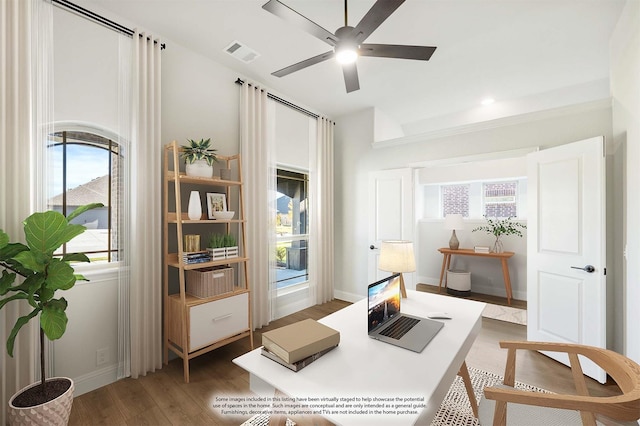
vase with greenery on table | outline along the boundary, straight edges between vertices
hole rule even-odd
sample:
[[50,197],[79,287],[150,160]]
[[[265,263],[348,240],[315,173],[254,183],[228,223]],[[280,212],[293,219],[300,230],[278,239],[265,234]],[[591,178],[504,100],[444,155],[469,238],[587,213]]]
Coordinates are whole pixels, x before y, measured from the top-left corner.
[[199,141],[188,139],[188,145],[182,146],[181,158],[185,161],[186,166],[185,171],[188,176],[193,176],[211,178],[213,175],[213,163],[218,161],[216,153],[216,149],[211,148],[211,138],[206,139],[202,139]]
[[472,231],[484,231],[488,234],[495,236],[495,240],[491,252],[498,253],[504,252],[503,244],[501,238],[506,235],[514,235],[520,237],[524,236],[521,229],[526,229],[526,225],[513,220],[513,217],[509,217],[501,219],[497,218],[489,218],[485,216],[487,224],[473,229]]
[[[72,253],[59,256],[54,254],[60,247],[85,231],[86,226],[70,223],[73,219],[88,210],[103,206],[100,202],[76,208],[68,217],[54,211],[38,212],[26,218],[23,223],[26,245],[18,242],[10,242],[10,236],[0,229],[0,267],[2,271],[0,278],[0,309],[17,300],[25,300],[32,309],[30,313],[17,319],[7,340],[6,346],[8,354],[13,358],[15,340],[19,330],[33,318],[38,318],[40,333],[40,383],[29,386],[17,392],[9,401],[8,418],[10,424],[40,424],[63,425],[67,423],[73,398],[73,381],[68,378],[58,378],[46,379],[44,341],[45,336],[51,340],[59,339],[65,334],[68,319],[65,312],[68,305],[64,297],[56,298],[56,291],[71,289],[77,280],[87,280],[82,275],[76,274],[70,262],[90,262],[85,253]],[[18,276],[22,277],[23,281],[15,282]]]

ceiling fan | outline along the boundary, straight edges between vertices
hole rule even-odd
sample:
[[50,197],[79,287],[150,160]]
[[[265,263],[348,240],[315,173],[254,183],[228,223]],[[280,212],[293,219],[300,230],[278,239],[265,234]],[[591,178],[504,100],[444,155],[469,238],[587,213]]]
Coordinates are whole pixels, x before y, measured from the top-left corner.
[[290,8],[278,0],[270,0],[261,7],[269,12],[297,26],[333,47],[334,49],[271,73],[275,76],[281,77],[335,57],[341,63],[347,92],[359,90],[359,82],[356,64],[357,56],[383,57],[401,59],[429,60],[437,47],[403,45],[369,44],[362,43],[406,0],[378,0],[355,27],[349,26],[347,20],[347,0],[345,0],[345,25],[337,29],[333,34],[309,19]]

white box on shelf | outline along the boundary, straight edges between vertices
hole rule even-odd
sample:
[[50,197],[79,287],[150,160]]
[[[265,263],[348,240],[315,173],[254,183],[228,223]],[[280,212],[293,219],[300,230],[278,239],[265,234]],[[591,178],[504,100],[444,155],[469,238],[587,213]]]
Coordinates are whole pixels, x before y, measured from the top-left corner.
[[238,246],[235,246],[231,247],[226,247],[226,258],[234,258],[238,257]]
[[223,247],[219,248],[209,248],[207,249],[210,254],[213,261],[220,260],[222,260],[226,258],[226,249]]

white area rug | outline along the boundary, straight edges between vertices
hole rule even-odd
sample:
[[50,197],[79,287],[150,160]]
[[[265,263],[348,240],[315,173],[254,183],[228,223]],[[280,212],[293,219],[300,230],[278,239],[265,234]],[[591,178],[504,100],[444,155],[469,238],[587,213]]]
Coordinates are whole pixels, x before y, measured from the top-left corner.
[[[434,419],[430,426],[475,426],[479,425],[478,419],[474,417],[463,381],[458,375],[449,390]],[[484,388],[502,383],[504,379],[500,375],[469,367],[470,376],[476,399],[479,402],[483,396]],[[516,381],[515,388],[528,391],[543,392],[547,393],[549,391]]]
[[482,314],[483,317],[514,323],[522,325],[526,325],[527,317],[527,311],[523,309],[497,305],[491,304],[487,304]]

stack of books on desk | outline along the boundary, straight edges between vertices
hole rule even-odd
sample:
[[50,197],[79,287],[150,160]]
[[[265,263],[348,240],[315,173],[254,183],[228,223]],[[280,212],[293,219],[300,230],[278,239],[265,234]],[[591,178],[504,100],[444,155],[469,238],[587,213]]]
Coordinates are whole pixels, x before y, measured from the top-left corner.
[[311,319],[307,319],[296,323],[263,333],[262,338],[263,347],[261,353],[266,357],[294,371],[298,371],[324,355],[336,347],[340,340],[340,332]]
[[490,253],[490,248],[487,246],[474,246],[474,251],[477,253]]

